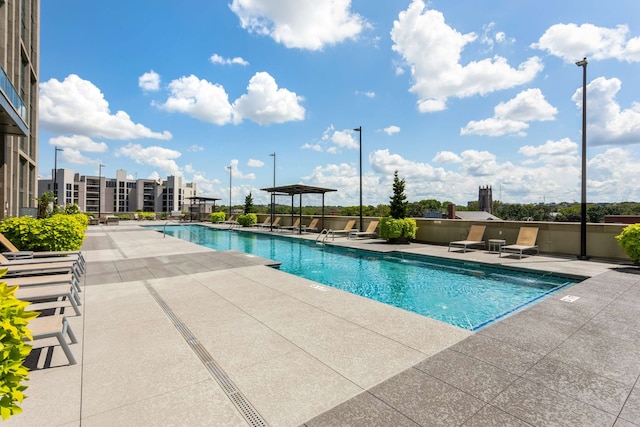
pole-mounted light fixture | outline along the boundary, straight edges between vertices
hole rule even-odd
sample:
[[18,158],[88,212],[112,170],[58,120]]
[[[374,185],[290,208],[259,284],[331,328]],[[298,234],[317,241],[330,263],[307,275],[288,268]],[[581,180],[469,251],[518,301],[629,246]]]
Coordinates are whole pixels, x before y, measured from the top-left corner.
[[101,181],[101,176],[102,178],[101,172],[102,168],[106,166],[102,164],[99,164],[99,172],[98,191],[98,221],[100,221],[101,213],[101,192],[102,188]]
[[230,220],[232,213],[232,165],[230,165],[225,168],[229,170],[229,220]]
[[586,254],[587,240],[587,229],[586,224],[587,218],[586,174],[586,154],[586,115],[587,93],[587,60],[586,56],[583,60],[576,62],[576,65],[583,68],[582,116],[582,164],[581,187],[581,225],[580,229],[581,241],[579,259],[584,260],[588,258]]
[[58,195],[57,174],[57,155],[59,151],[64,151],[63,149],[56,146],[55,148],[54,161],[53,187],[54,193],[54,203],[57,207],[58,201]]
[[360,126],[357,128],[352,129],[359,133],[359,230],[362,231],[364,230],[363,223],[363,195],[362,172],[362,127]]
[[273,225],[275,213],[275,196],[276,176],[276,152],[273,153],[268,155],[273,157],[273,190],[271,193],[271,212],[270,231],[273,231]]

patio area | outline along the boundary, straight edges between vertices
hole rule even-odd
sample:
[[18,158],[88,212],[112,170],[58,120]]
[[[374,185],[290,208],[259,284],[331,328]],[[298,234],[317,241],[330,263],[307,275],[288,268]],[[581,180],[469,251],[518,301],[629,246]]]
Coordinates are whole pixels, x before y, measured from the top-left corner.
[[[87,263],[82,295],[81,316],[65,311],[79,342],[70,346],[79,364],[70,367],[59,346],[34,351],[30,361],[37,368],[31,372],[22,414],[12,417],[5,425],[111,426],[115,425],[328,426],[340,425],[447,426],[635,426],[640,418],[640,269],[616,264],[541,256],[501,258],[487,251],[447,252],[447,247],[417,244],[392,246],[379,241],[336,238],[332,244],[386,251],[393,250],[591,277],[520,312],[475,333],[284,273],[271,267],[273,261],[233,251],[215,251],[122,221],[117,226],[90,225],[83,249]],[[290,237],[316,239],[313,234]]]

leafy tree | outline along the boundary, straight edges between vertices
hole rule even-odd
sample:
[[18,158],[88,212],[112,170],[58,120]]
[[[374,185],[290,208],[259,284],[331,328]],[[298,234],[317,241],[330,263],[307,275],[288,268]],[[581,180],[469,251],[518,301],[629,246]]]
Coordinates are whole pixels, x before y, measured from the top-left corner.
[[54,192],[48,191],[43,193],[41,197],[36,199],[38,203],[38,218],[41,219],[51,216],[52,212],[50,206],[55,202]]
[[246,214],[251,213],[256,213],[253,203],[252,193],[251,192],[246,196],[245,200],[244,213]]
[[381,217],[390,216],[390,207],[387,205],[383,204],[379,204],[374,210],[372,213],[372,216],[376,216]]
[[393,192],[393,196],[389,199],[391,199],[390,208],[390,214],[392,218],[399,219],[404,219],[407,215],[407,208],[406,195],[404,194],[405,186],[405,179],[399,179],[397,169],[394,173]]

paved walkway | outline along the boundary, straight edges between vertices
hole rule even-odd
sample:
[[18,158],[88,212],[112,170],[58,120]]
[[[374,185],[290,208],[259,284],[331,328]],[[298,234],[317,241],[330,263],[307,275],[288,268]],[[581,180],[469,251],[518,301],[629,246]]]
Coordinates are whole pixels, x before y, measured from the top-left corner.
[[[640,275],[638,269],[609,264],[537,256],[519,260],[478,251],[463,254],[435,246],[412,244],[398,249],[430,255],[504,264],[509,267],[559,271],[593,277],[491,326],[474,333],[290,275],[268,266],[274,262],[233,251],[217,252],[124,222],[117,226],[90,226],[83,249],[87,260],[81,317],[65,311],[80,342],[71,346],[79,364],[69,367],[59,346],[34,349],[29,362],[34,367],[21,414],[10,419],[5,425],[111,426],[115,425],[318,426],[332,425],[597,426],[640,426]],[[387,251],[390,246],[372,240],[335,239],[335,244]]]

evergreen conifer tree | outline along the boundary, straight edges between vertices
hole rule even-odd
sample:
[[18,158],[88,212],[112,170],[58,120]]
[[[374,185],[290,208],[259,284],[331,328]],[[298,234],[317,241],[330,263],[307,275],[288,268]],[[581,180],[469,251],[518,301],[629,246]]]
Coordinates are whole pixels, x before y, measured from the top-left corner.
[[252,194],[251,191],[247,197],[246,195],[245,202],[244,213],[246,214],[251,213],[255,213],[255,208],[253,204]]
[[407,214],[407,208],[406,195],[404,194],[405,186],[405,179],[400,180],[398,177],[398,173],[397,169],[394,173],[393,192],[393,196],[391,197],[390,208],[390,214],[392,218],[399,219],[404,219]]

